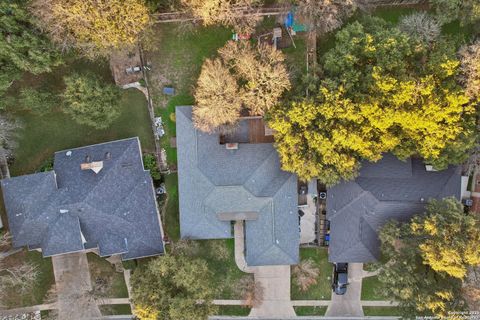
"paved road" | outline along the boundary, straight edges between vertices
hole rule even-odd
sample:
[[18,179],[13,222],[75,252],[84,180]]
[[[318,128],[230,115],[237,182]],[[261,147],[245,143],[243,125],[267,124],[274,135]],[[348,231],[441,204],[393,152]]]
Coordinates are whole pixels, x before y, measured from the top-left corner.
[[94,298],[90,293],[92,287],[87,257],[85,253],[74,253],[61,255],[52,257],[53,266],[57,292],[58,299],[59,319],[70,320],[84,319],[100,317],[101,314]]
[[345,295],[337,295],[332,292],[332,297],[330,305],[328,307],[325,316],[364,316],[363,311],[361,303],[361,293],[362,279],[364,274],[363,267],[363,263],[350,263],[348,272],[349,274],[349,284]]

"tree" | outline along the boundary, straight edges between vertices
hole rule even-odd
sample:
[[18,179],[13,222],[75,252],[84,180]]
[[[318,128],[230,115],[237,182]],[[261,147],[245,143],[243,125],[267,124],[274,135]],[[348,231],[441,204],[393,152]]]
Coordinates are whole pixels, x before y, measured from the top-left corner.
[[74,74],[64,78],[66,86],[64,93],[62,95],[64,102],[63,110],[79,123],[84,124],[99,129],[107,129],[111,124],[120,114],[119,108],[120,106],[120,92],[118,88],[112,84],[104,84],[98,76],[92,73]]
[[260,283],[250,276],[245,276],[239,280],[235,287],[238,295],[245,301],[244,304],[246,306],[253,307],[257,307],[262,303],[263,299],[263,292],[264,288],[262,287]]
[[206,319],[207,316],[218,311],[217,307],[211,303],[215,293],[212,284],[212,274],[207,265],[206,261],[196,258],[190,258],[183,255],[170,254],[150,261],[147,265],[141,268],[137,268],[131,278],[132,286],[132,297],[133,303],[141,309],[136,311],[140,315],[144,312],[143,319],[148,319],[153,318],[157,311],[164,320],[173,320],[190,319],[195,320]]
[[307,18],[308,23],[310,27],[317,30],[321,34],[330,32],[341,27],[345,20],[353,14],[357,8],[357,4],[355,0],[301,0],[298,2],[297,13]]
[[32,88],[22,88],[20,92],[19,99],[18,103],[22,106],[21,107],[32,112],[33,113],[41,115],[47,113],[52,109],[60,104],[58,97],[50,92],[41,90],[37,90]]
[[480,239],[477,233],[480,221],[477,216],[468,215],[463,212],[462,204],[452,197],[441,200],[433,200],[427,205],[425,214],[417,215],[408,222],[403,224],[392,222],[385,224],[380,233],[382,261],[376,265],[379,270],[378,278],[381,284],[379,290],[386,298],[398,301],[405,317],[431,312],[439,316],[445,316],[448,311],[460,310],[465,308],[463,299],[464,294],[462,287],[467,278],[469,268],[480,265],[479,259],[480,255],[477,251]]
[[61,60],[58,53],[51,44],[32,23],[31,18],[27,11],[18,3],[11,1],[2,1],[0,4],[0,68],[2,71],[0,74],[0,95],[3,95],[13,82],[21,77],[22,73],[26,71],[35,74],[51,71],[51,68],[60,64]]
[[143,160],[144,166],[146,170],[149,170],[153,180],[157,180],[157,181],[161,180],[161,174],[159,168],[158,168],[155,156],[152,154],[144,154],[143,156]]
[[317,283],[317,279],[320,272],[318,268],[314,266],[314,263],[312,259],[306,259],[308,260],[303,260],[297,265],[293,267],[293,274],[295,281],[297,285],[301,291],[306,291],[313,285]]
[[100,55],[107,55],[112,49],[120,49],[135,45],[139,35],[149,24],[149,16],[147,7],[142,0],[34,0],[31,5],[31,11],[38,19],[40,24],[49,34],[53,41],[65,49],[75,47],[88,57],[94,57]]
[[476,99],[480,100],[480,40],[477,41],[468,46],[464,46],[460,51],[461,61],[461,79],[464,86],[466,90],[466,94],[472,99]]
[[440,22],[444,23],[448,23],[457,19],[459,19],[463,25],[477,23],[480,19],[480,3],[476,0],[430,0],[430,2],[433,7]]
[[252,32],[258,20],[255,16],[245,16],[238,11],[238,9],[249,10],[253,9],[259,2],[258,0],[181,0],[182,6],[195,17],[202,20],[203,24],[207,26],[216,24],[233,27],[239,32],[246,33]]
[[287,71],[284,64],[284,57],[282,53],[268,46],[260,45],[255,49],[249,42],[241,43],[231,41],[218,51],[220,56],[213,60],[207,59],[204,64],[198,81],[195,96],[197,103],[193,110],[194,122],[198,129],[207,132],[223,131],[228,130],[235,126],[242,110],[248,111],[251,115],[263,115],[279,101],[283,93],[291,87]]
[[218,51],[220,55],[229,69],[234,71],[238,83],[242,84],[243,91],[242,96],[243,105],[249,110],[251,115],[264,115],[267,111],[278,103],[283,93],[291,88],[291,85],[286,68],[284,64],[285,57],[282,52],[266,45],[259,45],[255,48],[248,42],[237,42],[231,41]]
[[217,130],[221,131],[226,128],[233,126],[237,123],[242,105],[241,92],[234,76],[230,74],[228,69],[221,60],[217,59],[213,60],[207,59],[203,65],[197,84],[195,92],[195,97],[196,103],[193,109],[193,120],[196,128],[205,132],[213,132]]
[[321,84],[318,96],[311,100],[297,101],[276,108],[271,113],[269,124],[276,132],[276,145],[284,170],[295,172],[305,181],[317,176],[324,183],[331,185],[343,180],[350,180],[358,174],[361,158],[374,162],[380,160],[383,153],[392,152],[402,160],[414,155],[422,157],[440,170],[451,163],[462,163],[468,156],[468,150],[475,146],[475,102],[470,100],[456,81],[459,65],[453,44],[445,39],[431,46],[409,38],[406,34],[378,19],[372,18],[361,23],[357,22],[350,24],[336,34],[337,44],[324,57],[325,78]]
[[413,218],[410,224],[412,235],[418,239],[418,246],[424,262],[437,272],[443,272],[455,278],[463,279],[467,273],[467,268],[480,265],[480,253],[478,249],[480,246],[480,235],[478,232],[480,225],[480,221],[477,216],[465,214],[462,204],[453,198],[449,198],[441,201],[433,200],[427,205],[427,215],[417,216]]
[[399,29],[409,35],[410,37],[417,38],[427,43],[431,43],[439,37],[441,32],[441,24],[428,14],[424,12],[416,12],[402,18],[399,24]]

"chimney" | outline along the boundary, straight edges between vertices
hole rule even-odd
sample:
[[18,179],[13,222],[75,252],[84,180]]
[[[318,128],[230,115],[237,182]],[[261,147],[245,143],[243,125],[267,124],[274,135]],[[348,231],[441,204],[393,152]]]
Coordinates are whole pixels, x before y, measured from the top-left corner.
[[82,163],[80,166],[82,171],[83,170],[91,170],[95,172],[97,174],[102,170],[103,166],[103,161],[93,161],[95,162]]

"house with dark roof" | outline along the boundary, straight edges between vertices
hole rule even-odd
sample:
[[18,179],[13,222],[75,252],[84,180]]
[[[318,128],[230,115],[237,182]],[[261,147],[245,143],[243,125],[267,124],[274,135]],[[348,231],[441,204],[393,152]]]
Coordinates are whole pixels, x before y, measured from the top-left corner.
[[245,231],[245,258],[249,266],[298,264],[299,258],[299,221],[297,205],[297,176],[281,170],[278,155],[272,144],[273,138],[261,119],[243,119],[234,133],[224,136],[217,134],[207,134],[196,130],[192,124],[192,107],[176,107],[176,113],[180,225],[181,237],[185,239],[223,239],[232,238],[232,221],[244,221]]
[[55,153],[53,171],[39,173],[0,180],[3,196],[14,247],[27,246],[29,250],[40,250],[45,257],[87,250],[96,251],[101,256],[120,255],[125,260],[164,254],[163,233],[150,171],[144,169],[139,138],[121,140],[61,151]]
[[327,197],[327,218],[330,222],[329,261],[334,262],[370,262],[379,258],[380,250],[380,244],[377,232],[388,220],[407,221],[414,215],[423,213],[425,205],[429,199],[439,199],[452,196],[460,200],[462,189],[466,189],[466,177],[462,177],[459,167],[451,166],[444,170],[436,171],[430,166],[426,166],[421,159],[413,158],[403,161],[399,160],[391,154],[386,154],[383,159],[375,163],[366,162],[362,164],[359,176],[356,180],[341,183],[329,189]]

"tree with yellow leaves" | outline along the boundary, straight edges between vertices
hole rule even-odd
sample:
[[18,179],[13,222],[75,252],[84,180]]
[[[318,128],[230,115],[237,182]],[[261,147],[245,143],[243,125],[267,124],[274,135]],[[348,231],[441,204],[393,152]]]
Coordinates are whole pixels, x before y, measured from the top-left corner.
[[53,40],[65,49],[74,47],[89,57],[108,54],[110,50],[128,47],[136,44],[139,34],[149,25],[149,16],[147,8],[142,0],[33,0],[31,7],[32,14],[38,18],[40,24],[49,34]]
[[420,156],[440,170],[451,163],[461,163],[468,155],[467,150],[475,145],[475,101],[469,98],[457,83],[456,78],[460,64],[456,57],[455,47],[444,39],[430,46],[408,36],[379,18],[369,18],[361,23],[357,22],[350,24],[336,34],[336,46],[324,55],[325,78],[321,83],[318,95],[313,99],[279,106],[270,112],[270,127],[275,130],[276,146],[282,161],[283,169],[298,174],[301,179],[308,180],[315,177],[328,185],[353,178],[357,175],[361,160],[378,161],[383,153],[391,152],[402,159],[412,156]]
[[480,239],[478,232],[480,221],[478,217],[464,213],[462,204],[452,197],[441,200],[433,200],[426,206],[426,213],[417,215],[407,223],[388,222],[382,229],[380,233],[382,261],[376,264],[380,285],[378,292],[387,299],[397,301],[404,317],[408,318],[432,313],[437,316],[446,316],[449,311],[461,310],[466,307],[463,301],[465,294],[463,287],[468,282],[467,275],[467,270],[480,264],[480,254],[478,250]]

